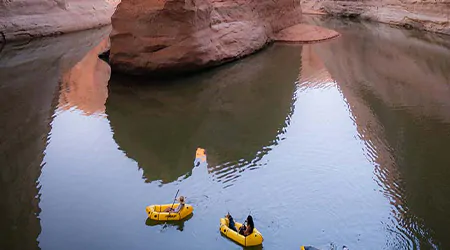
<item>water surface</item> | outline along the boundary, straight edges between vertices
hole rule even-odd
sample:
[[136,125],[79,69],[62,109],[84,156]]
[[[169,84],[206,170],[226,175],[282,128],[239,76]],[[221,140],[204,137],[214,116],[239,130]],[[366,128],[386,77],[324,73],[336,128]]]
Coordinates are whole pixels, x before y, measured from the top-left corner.
[[[346,245],[351,249],[449,249],[450,242],[447,236],[450,231],[450,156],[447,152],[450,147],[450,38],[425,33],[395,29],[382,25],[332,20],[313,20],[343,33],[338,39],[315,45],[274,45],[248,58],[179,80],[165,81],[112,74],[108,64],[98,59],[97,54],[104,50],[109,29],[91,31],[8,46],[0,53],[0,112],[2,120],[0,127],[0,196],[0,249],[243,249],[219,234],[219,218],[228,212],[241,221],[250,213],[264,237],[263,249],[297,249],[304,244],[324,248]],[[145,205],[170,202],[178,189],[195,208],[194,215],[184,222],[165,224],[146,220]],[[195,160],[195,152],[198,147],[206,149],[206,161]]]

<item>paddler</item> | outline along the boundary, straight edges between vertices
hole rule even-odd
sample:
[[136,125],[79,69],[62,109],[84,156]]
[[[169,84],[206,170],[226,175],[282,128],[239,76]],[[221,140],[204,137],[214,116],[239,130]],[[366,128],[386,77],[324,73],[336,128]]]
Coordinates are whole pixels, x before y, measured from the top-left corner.
[[184,208],[185,204],[185,197],[183,196],[181,196],[177,198],[177,201],[180,203],[177,208],[175,208],[169,207],[164,210],[164,212],[178,213],[179,212]]
[[232,216],[228,213],[226,216],[227,219],[228,217],[229,223],[229,227],[230,229],[235,231],[242,235],[247,236],[253,233],[254,225],[253,219],[251,215],[248,216],[246,221],[244,223],[239,229],[239,230],[236,229],[234,220]]

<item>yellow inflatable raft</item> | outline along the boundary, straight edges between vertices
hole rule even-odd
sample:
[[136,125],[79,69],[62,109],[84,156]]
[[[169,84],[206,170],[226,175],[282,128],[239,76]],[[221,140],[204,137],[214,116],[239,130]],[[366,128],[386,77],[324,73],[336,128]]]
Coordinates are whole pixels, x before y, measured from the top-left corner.
[[[169,208],[173,205],[171,204],[166,204],[162,205],[151,205],[146,207],[146,211],[150,219],[158,221],[174,221],[181,220],[192,214],[193,210],[193,206],[186,204],[178,213],[170,212],[164,212],[165,208]],[[172,208],[175,209],[181,204],[174,204]]]
[[[232,240],[243,246],[256,246],[262,244],[263,240],[264,240],[260,232],[255,228],[253,231],[253,233],[247,236],[246,237],[233,230],[231,230],[228,226],[230,221],[226,218],[221,218],[220,221],[220,232],[227,237]],[[238,230],[242,225],[241,223],[235,222],[235,226]]]

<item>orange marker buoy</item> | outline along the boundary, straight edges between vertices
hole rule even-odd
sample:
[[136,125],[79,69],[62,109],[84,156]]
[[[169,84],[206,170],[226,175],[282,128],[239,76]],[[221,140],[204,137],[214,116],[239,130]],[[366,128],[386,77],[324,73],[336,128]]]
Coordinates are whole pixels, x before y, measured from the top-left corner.
[[197,148],[196,153],[196,159],[200,160],[201,162],[205,162],[206,160],[206,156],[205,151],[206,153],[205,149],[201,148]]

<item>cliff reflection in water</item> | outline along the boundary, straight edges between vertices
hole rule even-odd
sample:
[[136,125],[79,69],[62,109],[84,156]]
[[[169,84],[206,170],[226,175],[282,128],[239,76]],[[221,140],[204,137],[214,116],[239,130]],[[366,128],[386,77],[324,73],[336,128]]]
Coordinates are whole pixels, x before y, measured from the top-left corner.
[[87,115],[100,114],[104,114],[105,110],[105,104],[108,94],[108,90],[107,88],[111,73],[111,70],[109,65],[97,56],[109,48],[109,38],[107,37],[91,50],[75,65],[69,70],[63,74],[58,107],[63,110],[67,110],[73,108],[80,110]]
[[364,23],[357,24],[328,20],[325,24],[343,33],[341,38],[332,42],[318,45],[315,51],[320,55],[347,101],[361,139],[365,141],[368,158],[372,160],[376,166],[375,173],[380,186],[392,205],[392,215],[396,226],[386,229],[393,232],[393,238],[387,244],[394,248],[450,249],[450,241],[448,237],[450,230],[450,156],[448,152],[450,145],[450,77],[448,70],[450,66],[450,43],[447,38],[425,33],[393,29],[383,25],[370,24],[370,28],[366,28]]
[[36,40],[25,44],[8,44],[0,53],[0,116],[3,120],[0,124],[0,198],[0,249],[39,249],[37,238],[41,232],[39,215],[41,211],[39,207],[40,199],[40,185],[38,181],[43,164],[44,151],[48,142],[48,135],[51,129],[51,124],[57,103],[59,84],[63,74],[68,71],[104,36],[108,34],[109,28],[93,31],[76,33],[59,37]]
[[[239,171],[257,166],[258,160],[269,150],[270,146],[276,144],[287,125],[291,116],[296,80],[299,72],[301,48],[297,46],[272,46],[266,50],[241,61],[190,77],[175,81],[151,84],[142,79],[132,79],[113,75],[109,85],[110,89],[106,109],[114,134],[114,139],[127,156],[134,159],[144,171],[144,175],[147,181],[160,180],[164,183],[172,182],[192,169],[197,146],[207,149],[209,170],[215,172],[215,178],[219,181],[227,182],[239,176]],[[280,68],[281,63],[286,66]]]

